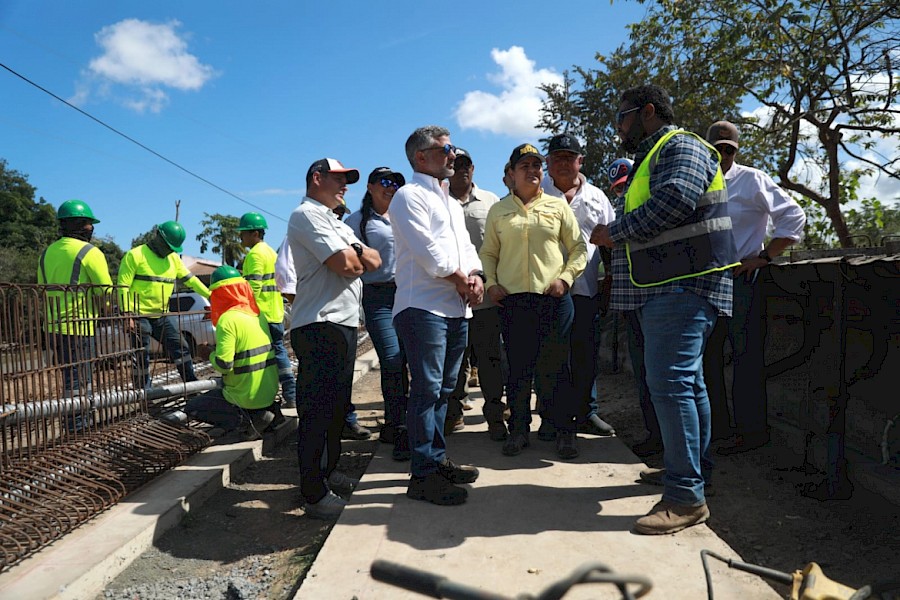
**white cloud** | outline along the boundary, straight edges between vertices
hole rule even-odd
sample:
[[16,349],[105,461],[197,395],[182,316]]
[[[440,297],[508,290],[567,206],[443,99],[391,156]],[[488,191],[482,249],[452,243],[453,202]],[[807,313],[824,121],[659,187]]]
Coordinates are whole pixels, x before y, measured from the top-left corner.
[[535,62],[527,58],[523,47],[513,46],[506,50],[493,49],[490,56],[500,68],[500,72],[489,74],[487,79],[501,89],[499,94],[479,90],[467,92],[455,111],[455,116],[460,127],[464,129],[479,129],[515,137],[534,137],[540,130],[537,126],[540,116],[540,109],[546,96],[538,87],[544,84],[563,84],[563,76],[549,69],[535,69]]
[[86,74],[89,81],[79,82],[75,96],[71,100],[76,103],[83,103],[92,95],[120,95],[122,104],[138,112],[159,112],[169,101],[168,90],[195,91],[201,89],[216,73],[211,66],[202,64],[199,59],[188,51],[186,39],[177,32],[182,23],[175,20],[160,24],[134,19],[127,19],[103,28],[95,35],[96,43],[104,50],[102,54],[90,61]]

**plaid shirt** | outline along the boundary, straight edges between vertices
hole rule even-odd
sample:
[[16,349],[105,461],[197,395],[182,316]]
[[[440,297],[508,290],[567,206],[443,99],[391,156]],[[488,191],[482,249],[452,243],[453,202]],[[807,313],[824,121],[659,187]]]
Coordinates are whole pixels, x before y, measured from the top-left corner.
[[[708,300],[717,310],[720,315],[730,316],[732,309],[732,274],[730,270],[721,271],[655,286],[641,288],[631,284],[624,244],[629,241],[647,242],[663,232],[676,227],[696,210],[696,203],[712,182],[718,167],[718,160],[699,140],[689,135],[679,135],[670,139],[659,151],[658,160],[650,180],[650,199],[634,211],[624,215],[624,199],[616,203],[616,219],[609,227],[610,238],[616,243],[613,253],[612,267],[613,279],[610,308],[616,310],[636,310],[651,298],[679,288],[690,291]],[[636,153],[634,166],[628,180],[629,185],[638,167],[656,143],[675,126],[665,126],[641,142]]]

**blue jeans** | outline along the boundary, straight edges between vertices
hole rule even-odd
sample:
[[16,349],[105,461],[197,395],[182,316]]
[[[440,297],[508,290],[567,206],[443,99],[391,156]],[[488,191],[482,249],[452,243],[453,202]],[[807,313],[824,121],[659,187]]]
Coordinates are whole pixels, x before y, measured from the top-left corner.
[[173,361],[183,381],[188,382],[196,380],[190,351],[178,327],[176,318],[170,314],[155,318],[139,317],[137,321],[140,328],[140,336],[142,359],[139,364],[143,369],[143,387],[147,389],[150,385],[150,336],[161,343],[167,356]]
[[81,390],[89,394],[92,386],[91,360],[94,355],[94,338],[89,336],[60,334],[51,334],[54,356],[54,363],[61,366],[63,381],[64,394],[71,395],[74,391]]
[[626,322],[627,330],[628,349],[635,380],[639,403],[642,413],[643,420],[650,439],[662,441],[657,416],[651,398],[646,378],[646,368],[644,360],[645,345],[643,333],[636,312],[631,310],[622,313]]
[[268,323],[268,327],[271,338],[278,370],[283,399],[296,399],[296,380],[293,372],[293,368],[289,358],[287,350],[284,344],[284,327],[283,323]]
[[764,363],[764,323],[761,307],[762,301],[755,271],[749,279],[741,275],[733,280],[733,317],[719,319],[710,338],[704,357],[704,372],[710,400],[714,437],[725,437],[730,429],[730,423],[724,371],[724,346],[726,338],[730,341],[733,351],[733,366],[732,399],[735,428],[741,435],[765,435],[767,428],[766,387],[763,373]]
[[574,317],[570,340],[570,365],[574,398],[582,404],[577,417],[579,421],[583,421],[598,412],[598,404],[594,389],[597,374],[598,342],[598,325],[600,305],[600,294],[593,297],[573,295]]
[[518,293],[506,297],[500,310],[502,332],[506,347],[510,373],[507,388],[507,396],[511,413],[511,430],[518,433],[527,433],[531,422],[530,405],[531,385],[533,378],[541,409],[541,416],[562,431],[574,431],[576,416],[580,402],[572,395],[569,365],[569,339],[574,316],[572,298],[567,294],[560,298],[534,293]]
[[658,418],[664,446],[665,471],[663,500],[677,505],[698,506],[705,502],[704,483],[711,473],[712,465],[709,453],[711,430],[709,402],[703,377],[702,359],[707,340],[717,320],[717,311],[706,299],[677,287],[672,292],[653,297],[636,311],[645,339],[644,357],[647,376],[647,382]]
[[446,452],[444,429],[448,399],[456,384],[459,370],[467,343],[468,322],[465,318],[445,318],[420,309],[407,308],[394,317],[394,324],[407,354],[411,379],[407,417],[407,425],[411,452],[411,472],[414,477],[422,477],[437,471],[437,465],[444,460]]
[[363,288],[362,305],[365,314],[366,326],[379,359],[381,374],[381,387],[384,404],[385,427],[405,427],[408,400],[406,391],[407,379],[405,372],[406,358],[396,330],[393,325],[392,312],[396,287],[388,284],[365,284]]
[[328,493],[326,479],[336,466],[341,454],[341,435],[351,395],[358,337],[356,328],[324,322],[318,322],[291,330],[291,343],[298,361],[297,396],[298,430],[298,461],[300,472],[300,492],[307,503],[316,503]]

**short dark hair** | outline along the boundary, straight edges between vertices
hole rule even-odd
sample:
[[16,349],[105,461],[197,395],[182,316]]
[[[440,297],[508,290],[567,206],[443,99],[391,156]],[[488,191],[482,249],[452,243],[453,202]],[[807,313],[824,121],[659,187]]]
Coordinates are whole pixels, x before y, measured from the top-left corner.
[[663,122],[670,125],[674,123],[674,114],[671,101],[670,96],[667,90],[659,86],[651,84],[647,84],[630,88],[622,93],[621,100],[630,104],[634,107],[643,107],[649,104],[653,104],[657,115]]

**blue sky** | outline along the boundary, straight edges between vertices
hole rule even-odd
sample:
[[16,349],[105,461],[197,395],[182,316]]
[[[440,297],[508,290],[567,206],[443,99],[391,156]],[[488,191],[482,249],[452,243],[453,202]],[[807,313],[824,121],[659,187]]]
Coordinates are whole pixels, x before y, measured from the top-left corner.
[[[501,193],[501,170],[514,146],[543,136],[536,130],[539,82],[558,80],[571,65],[593,65],[596,52],[608,52],[627,39],[626,24],[638,21],[646,10],[635,2],[574,2],[562,6],[569,15],[545,3],[528,0],[513,3],[460,1],[440,6],[429,2],[242,2],[201,0],[144,2],[5,0],[0,5],[0,62],[180,165],[270,213],[267,240],[276,247],[286,231],[286,219],[304,193],[306,168],[316,159],[332,156],[365,175],[382,164],[411,174],[402,146],[415,127],[437,123],[449,127],[453,143],[469,150],[474,159],[476,184]],[[196,236],[204,212],[238,215],[256,209],[189,175],[122,138],[0,68],[0,156],[37,186],[37,194],[55,206],[72,197],[86,200],[100,220],[96,235],[111,235],[126,250],[132,238],[158,223],[175,217],[175,201],[181,199],[180,218],[188,232],[185,254],[200,255]],[[362,183],[350,187],[346,200],[356,210],[365,190]]]

